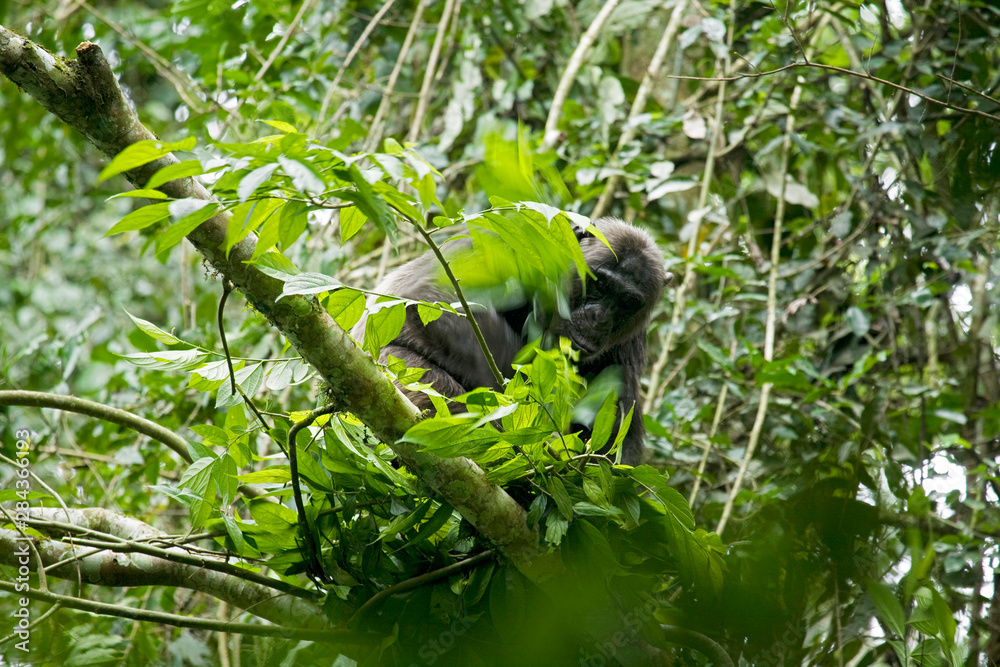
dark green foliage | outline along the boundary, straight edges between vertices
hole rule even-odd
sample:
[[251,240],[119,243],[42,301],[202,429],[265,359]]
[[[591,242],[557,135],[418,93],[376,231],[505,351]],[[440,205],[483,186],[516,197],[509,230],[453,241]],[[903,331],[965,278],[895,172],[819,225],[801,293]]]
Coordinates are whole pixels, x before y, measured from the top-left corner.
[[[439,413],[411,430],[406,439],[442,457],[469,456],[523,505],[545,545],[559,549],[568,573],[545,594],[496,553],[363,607],[378,593],[494,548],[408,471],[351,414],[333,414],[299,436],[299,471],[329,584],[321,604],[332,625],[376,633],[381,641],[363,648],[244,636],[242,664],[650,664],[650,646],[663,646],[675,664],[707,665],[703,654],[661,641],[661,622],[700,630],[752,665],[991,664],[1000,658],[1000,636],[985,618],[1000,602],[989,568],[996,555],[1000,421],[997,230],[998,12],[988,3],[704,3],[688,11],[640,116],[627,117],[673,5],[623,0],[586,57],[559,118],[557,147],[541,152],[542,131],[560,77],[600,3],[462,2],[457,25],[448,25],[424,122],[413,146],[404,144],[445,2],[429,1],[384,117],[373,123],[417,3],[396,3],[342,73],[342,63],[382,3],[318,1],[297,19],[301,3],[198,1],[99,4],[100,17],[55,3],[0,3],[0,23],[66,54],[85,38],[100,42],[143,120],[186,161],[160,180],[202,173],[233,218],[226,244],[257,234],[256,266],[285,282],[285,294],[315,294],[345,330],[360,320],[375,275],[419,251],[415,223],[440,242],[466,229],[482,254],[454,265],[472,296],[511,274],[557,308],[567,270],[584,270],[567,218],[590,215],[611,177],[621,178],[606,211],[651,229],[679,283],[653,316],[646,410],[650,465],[630,470],[585,454],[588,444],[566,431],[576,408],[605,423],[614,406],[573,372],[568,346],[536,349],[502,395],[479,389],[463,398],[468,414]],[[146,202],[148,191],[106,200],[126,187],[101,156],[5,79],[0,86],[0,388],[68,393],[134,411],[189,439],[192,463],[120,426],[52,411],[0,407],[0,452],[11,458],[16,429],[32,429],[38,446],[32,469],[72,507],[108,507],[178,535],[209,532],[200,544],[308,587],[284,448],[289,424],[324,401],[307,367],[261,316],[229,303],[224,321],[240,389],[267,413],[264,429],[232,390],[216,327],[219,283],[201,268],[182,235],[214,210],[192,200]],[[33,659],[54,664],[216,664],[215,635],[60,610],[36,628]],[[50,589],[99,601],[207,618],[217,616],[215,599],[180,588],[114,588],[48,579]],[[389,299],[376,306],[365,348],[373,352],[398,332],[405,303]],[[762,437],[737,490],[737,472],[758,419]],[[420,372],[391,363],[387,371],[406,385],[419,382]],[[775,295],[769,304],[770,259],[779,218]],[[774,308],[775,352],[764,354],[769,305]],[[11,476],[0,466],[0,500],[15,501]],[[270,498],[241,498],[238,484],[261,486]],[[420,317],[433,318],[453,304],[423,304]],[[721,537],[714,533],[729,501],[732,509]],[[595,427],[594,448],[611,431]],[[0,657],[21,659],[9,642]],[[771,398],[758,416],[763,385]]]

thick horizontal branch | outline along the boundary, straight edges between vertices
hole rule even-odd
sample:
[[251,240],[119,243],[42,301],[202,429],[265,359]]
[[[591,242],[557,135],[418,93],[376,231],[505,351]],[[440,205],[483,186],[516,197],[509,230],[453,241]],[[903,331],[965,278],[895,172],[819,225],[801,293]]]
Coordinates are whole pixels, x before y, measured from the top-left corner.
[[[1,390],[0,395],[0,406],[16,406],[58,409],[99,419],[125,427],[162,443],[170,448],[186,462],[191,463],[191,457],[184,438],[152,421],[127,411],[77,397],[49,393],[19,390]],[[238,489],[245,497],[254,498],[261,496],[264,491],[249,485],[241,484]]]
[[68,536],[72,544],[95,546],[118,553],[139,553],[234,576],[273,589],[276,593],[289,594],[316,603],[320,596],[316,591],[305,589],[239,566],[231,562],[225,555],[195,551],[190,547],[182,547],[176,544],[163,532],[139,520],[100,508],[82,509],[32,508],[27,511],[27,525],[42,533],[53,537]]
[[[121,553],[104,548],[85,547],[41,537],[25,536],[14,530],[0,528],[0,563],[16,567],[26,566],[34,572],[38,564],[34,552],[39,555],[48,575],[70,580],[81,578],[88,583],[109,587],[172,586],[189,589],[208,594],[272,622],[310,628],[330,628],[320,605],[230,573],[219,572],[202,566],[184,563],[136,552]],[[95,528],[112,535],[122,531],[132,533],[138,530],[137,539],[164,535],[147,524],[101,509],[81,509],[71,510],[33,508],[26,514],[37,519],[61,517],[65,522]],[[26,548],[30,539],[32,549]]]
[[186,440],[156,423],[129,412],[99,403],[70,396],[31,391],[13,390],[0,391],[0,406],[15,406],[49,408],[72,412],[96,418],[128,428],[162,443],[170,448],[184,460],[191,463]]
[[97,614],[178,627],[213,631],[331,643],[348,646],[369,645],[382,639],[377,635],[340,630],[318,629],[301,629],[290,627],[231,622],[197,618],[88,600],[37,589],[20,590],[17,583],[0,580],[0,590],[51,604],[58,604],[66,608]]

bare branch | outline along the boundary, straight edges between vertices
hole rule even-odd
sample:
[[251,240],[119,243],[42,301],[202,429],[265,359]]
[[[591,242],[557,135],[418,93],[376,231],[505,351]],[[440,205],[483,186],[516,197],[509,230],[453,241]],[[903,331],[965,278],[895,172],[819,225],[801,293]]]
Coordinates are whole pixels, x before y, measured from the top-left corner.
[[556,146],[559,136],[557,126],[563,107],[580,69],[589,51],[610,15],[618,4],[619,0],[605,0],[604,4],[582,37],[570,59],[556,89],[546,121],[541,149],[542,153],[549,150]]

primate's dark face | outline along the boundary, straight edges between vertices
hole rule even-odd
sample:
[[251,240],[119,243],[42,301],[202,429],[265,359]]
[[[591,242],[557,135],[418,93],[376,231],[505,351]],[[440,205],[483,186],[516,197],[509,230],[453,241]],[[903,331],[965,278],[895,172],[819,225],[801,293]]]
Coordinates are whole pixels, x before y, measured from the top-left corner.
[[571,298],[571,314],[563,332],[580,352],[582,363],[592,362],[623,341],[634,336],[645,337],[648,318],[653,308],[660,298],[665,281],[661,260],[649,236],[624,222],[610,220],[606,222],[609,227],[602,230],[616,252],[612,253],[603,243],[593,237],[580,239],[588,265],[597,278],[588,280],[585,285],[575,283]]

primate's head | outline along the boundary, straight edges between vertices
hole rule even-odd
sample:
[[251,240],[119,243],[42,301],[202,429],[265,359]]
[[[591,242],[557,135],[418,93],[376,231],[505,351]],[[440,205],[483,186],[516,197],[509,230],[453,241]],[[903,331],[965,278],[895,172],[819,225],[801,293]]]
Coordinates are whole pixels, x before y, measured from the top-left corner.
[[569,338],[581,354],[581,363],[588,363],[600,358],[608,350],[633,337],[640,337],[645,340],[647,324],[652,310],[660,299],[666,282],[661,255],[652,238],[647,232],[615,218],[601,218],[594,223],[607,239],[610,248],[592,234],[580,233],[580,244],[588,266],[595,276],[583,282],[575,276],[570,295],[570,317],[563,325],[561,333]]
[[[563,306],[557,316],[555,299],[540,296],[538,285],[520,283],[513,299],[508,296],[507,281],[517,282],[524,277],[517,274],[516,262],[504,262],[505,256],[478,256],[468,238],[457,243],[453,260],[466,253],[466,260],[482,273],[499,276],[500,290],[484,292],[474,316],[496,365],[507,378],[512,377],[515,357],[526,343],[539,336],[554,322],[551,332],[568,337],[580,354],[579,370],[588,383],[609,370],[617,379],[619,424],[625,412],[634,412],[623,440],[621,462],[637,466],[642,458],[644,431],[639,383],[646,364],[646,331],[651,313],[659,300],[665,283],[661,254],[650,234],[614,218],[603,218],[594,222],[611,247],[584,231],[577,234],[586,264],[594,275],[583,282],[575,275],[565,299],[557,298]],[[425,325],[416,305],[409,305],[401,333],[381,350],[380,361],[385,364],[391,354],[411,367],[427,369],[422,379],[446,397],[456,397],[478,386],[501,389],[481,350],[480,343],[467,320],[449,312]],[[388,274],[375,291],[418,301],[455,301],[450,285],[443,282],[434,254],[429,252]],[[420,409],[433,409],[431,399],[422,391],[402,389]],[[354,337],[364,341],[365,319],[355,326]],[[590,424],[579,424],[588,435]],[[505,265],[512,269],[506,276],[502,270]]]

